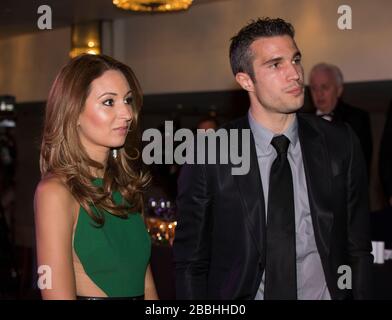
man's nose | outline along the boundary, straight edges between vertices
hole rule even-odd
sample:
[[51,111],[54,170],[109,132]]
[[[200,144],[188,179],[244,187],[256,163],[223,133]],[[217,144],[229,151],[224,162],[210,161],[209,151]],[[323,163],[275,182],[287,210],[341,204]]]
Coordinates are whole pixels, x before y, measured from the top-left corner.
[[290,80],[298,80],[302,79],[302,68],[301,66],[296,64],[290,63],[289,65],[288,76]]

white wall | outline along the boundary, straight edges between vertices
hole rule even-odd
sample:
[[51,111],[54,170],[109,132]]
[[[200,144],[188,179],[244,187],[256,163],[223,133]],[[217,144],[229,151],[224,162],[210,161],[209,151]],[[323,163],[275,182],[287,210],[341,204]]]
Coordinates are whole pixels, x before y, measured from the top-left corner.
[[[230,71],[228,55],[229,39],[251,19],[260,16],[280,16],[292,22],[296,28],[298,45],[303,53],[305,70],[308,71],[313,64],[322,61],[335,63],[341,66],[347,81],[391,80],[392,66],[390,59],[392,55],[392,24],[391,20],[392,1],[387,0],[236,0],[223,0],[193,6],[186,12],[171,14],[137,15],[130,14],[129,18],[113,21],[113,55],[131,66],[135,71],[142,84],[145,93],[155,93],[224,90],[238,88]],[[63,64],[67,61],[70,48],[70,28],[65,28],[0,40],[0,94],[14,94],[19,102],[45,100],[55,75]],[[353,11],[353,30],[342,31],[337,28],[337,7],[342,4],[349,4]]]
[[8,94],[16,96],[18,102],[45,101],[47,97],[51,84],[60,68],[68,61],[71,41],[71,33],[70,28],[63,28],[49,31],[44,31],[0,40],[0,94]]
[[[373,1],[363,0],[238,0],[224,0],[209,4],[196,5],[186,12],[175,15],[132,16],[132,18],[115,21],[114,30],[122,30],[124,37],[125,45],[121,44],[120,49],[113,54],[132,66],[140,79],[145,92],[150,93],[179,92],[213,90],[223,90],[237,88],[230,70],[228,55],[229,39],[251,19],[261,16],[282,17],[292,22],[296,29],[298,45],[303,53],[305,70],[309,70],[313,64],[321,61],[332,62],[341,66],[347,81],[362,81],[391,79],[392,73],[392,65],[389,60],[392,55],[392,0],[377,0]],[[337,26],[338,15],[337,10],[341,4],[351,5],[353,16],[353,30],[340,31]]]

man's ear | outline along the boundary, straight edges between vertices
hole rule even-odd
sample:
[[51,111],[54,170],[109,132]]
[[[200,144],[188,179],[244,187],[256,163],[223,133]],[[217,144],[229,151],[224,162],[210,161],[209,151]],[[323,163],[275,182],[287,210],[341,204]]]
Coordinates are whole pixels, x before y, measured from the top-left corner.
[[245,90],[249,92],[253,92],[254,90],[254,84],[250,76],[246,73],[242,72],[238,72],[235,76],[235,78],[238,84]]

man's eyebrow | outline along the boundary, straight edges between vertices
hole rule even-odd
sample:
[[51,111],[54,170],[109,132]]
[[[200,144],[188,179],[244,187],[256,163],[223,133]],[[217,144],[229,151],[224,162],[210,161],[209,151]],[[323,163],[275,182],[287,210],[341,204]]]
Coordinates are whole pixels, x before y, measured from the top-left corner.
[[279,62],[283,60],[283,57],[275,57],[277,58],[273,58],[268,60],[263,63],[263,65],[269,64],[273,64]]
[[[278,57],[270,59],[263,63],[263,65],[272,64],[274,64],[282,61],[283,59],[283,57]],[[292,58],[300,57],[301,59],[302,55],[300,51],[296,51],[293,55]]]

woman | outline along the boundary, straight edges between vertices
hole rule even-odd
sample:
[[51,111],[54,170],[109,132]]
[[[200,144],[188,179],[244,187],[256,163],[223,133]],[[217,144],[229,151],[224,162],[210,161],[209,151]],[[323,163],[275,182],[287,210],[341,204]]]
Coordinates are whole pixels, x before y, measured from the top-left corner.
[[101,55],[82,55],[70,61],[59,73],[51,89],[47,103],[40,159],[42,179],[37,187],[35,197],[35,215],[38,269],[43,266],[49,271],[41,275],[49,278],[39,282],[43,299],[103,299],[118,298],[133,299],[158,299],[149,263],[151,243],[142,218],[142,192],[149,180],[147,176],[136,170],[134,162],[139,156],[130,157],[125,151],[126,139],[129,132],[135,136],[139,111],[142,104],[142,94],[138,81],[129,67],[109,57]]

